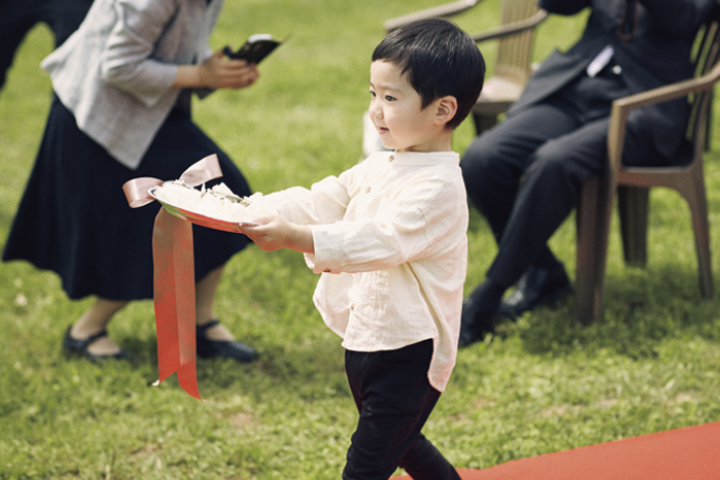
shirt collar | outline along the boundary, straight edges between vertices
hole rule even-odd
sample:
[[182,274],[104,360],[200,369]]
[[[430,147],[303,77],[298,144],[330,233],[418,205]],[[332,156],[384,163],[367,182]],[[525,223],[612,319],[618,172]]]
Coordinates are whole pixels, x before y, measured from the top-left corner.
[[459,165],[460,157],[458,153],[451,151],[421,152],[400,152],[392,151],[390,152],[382,152],[377,155],[383,155],[386,160],[401,165],[413,165],[415,166],[444,164]]

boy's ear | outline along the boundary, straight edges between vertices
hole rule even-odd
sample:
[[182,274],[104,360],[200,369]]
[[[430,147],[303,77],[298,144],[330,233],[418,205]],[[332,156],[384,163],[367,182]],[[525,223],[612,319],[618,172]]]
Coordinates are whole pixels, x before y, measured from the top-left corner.
[[456,114],[458,107],[457,99],[453,96],[449,96],[442,97],[436,100],[436,115],[435,119],[437,124],[447,124]]

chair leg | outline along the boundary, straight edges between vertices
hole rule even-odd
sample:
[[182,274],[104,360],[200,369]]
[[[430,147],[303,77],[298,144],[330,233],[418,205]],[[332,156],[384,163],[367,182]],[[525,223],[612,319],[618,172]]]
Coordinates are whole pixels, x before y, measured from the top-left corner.
[[597,250],[595,243],[597,238],[596,229],[597,225],[595,215],[597,204],[597,198],[598,182],[596,178],[592,178],[585,181],[582,190],[581,199],[576,212],[576,227],[577,231],[576,252],[575,308],[577,321],[585,325],[590,324],[594,320],[596,308],[594,291],[595,287],[596,273],[593,268],[595,264],[593,255]]
[[584,325],[601,320],[603,312],[604,268],[606,247],[602,247],[605,243],[602,235],[604,220],[600,215],[603,210],[603,181],[598,178],[590,178],[585,181],[582,190],[581,199],[576,213],[577,238],[575,299],[576,319]]
[[645,187],[625,186],[618,186],[618,206],[620,221],[620,228],[623,246],[624,259],[626,264],[638,267],[645,267],[647,263],[647,244],[649,197],[649,188]]
[[607,174],[599,178],[590,178],[585,181],[582,190],[581,199],[577,213],[576,296],[576,319],[585,325],[602,320],[604,313],[604,294],[606,262],[615,186]]
[[682,193],[687,202],[691,212],[698,264],[699,279],[701,292],[703,298],[709,300],[713,298],[714,294],[713,279],[710,248],[710,239],[708,213],[706,194],[703,175],[701,170],[695,174],[692,188],[684,189]]
[[698,213],[696,217],[702,217],[693,220],[695,232],[696,249],[698,261],[698,265],[700,281],[700,286],[702,297],[707,300],[712,300],[714,295],[713,278],[709,242],[709,225],[706,214],[705,217]]

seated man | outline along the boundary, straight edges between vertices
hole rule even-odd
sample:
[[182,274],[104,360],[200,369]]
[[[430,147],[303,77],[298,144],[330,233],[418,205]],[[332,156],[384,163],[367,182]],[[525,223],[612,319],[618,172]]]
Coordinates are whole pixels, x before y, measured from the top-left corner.
[[[466,346],[482,338],[484,333],[492,330],[497,315],[514,317],[570,291],[570,283],[564,268],[547,246],[547,242],[578,202],[584,179],[602,174],[607,162],[607,136],[611,104],[616,99],[691,77],[693,73],[690,55],[697,28],[716,4],[716,0],[539,0],[539,5],[551,13],[570,15],[589,7],[591,11],[582,38],[565,53],[554,52],[530,80],[522,96],[510,109],[505,120],[476,139],[465,153],[461,165],[469,198],[486,218],[498,243],[499,250],[483,281],[464,302],[460,346]],[[659,156],[668,165],[681,162],[688,106],[684,98],[636,110],[629,116],[623,161],[626,165],[647,165]],[[517,282],[516,291],[502,303],[504,291]]]

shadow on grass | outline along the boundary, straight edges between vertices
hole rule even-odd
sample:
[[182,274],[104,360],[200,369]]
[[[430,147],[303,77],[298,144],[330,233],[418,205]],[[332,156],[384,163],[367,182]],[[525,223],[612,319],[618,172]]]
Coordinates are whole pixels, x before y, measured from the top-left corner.
[[718,312],[719,300],[705,301],[700,295],[697,273],[694,266],[680,269],[675,265],[665,265],[646,269],[625,268],[621,276],[609,275],[606,282],[604,321],[587,326],[582,325],[574,319],[574,296],[570,296],[552,307],[541,307],[531,314],[527,314],[514,325],[500,325],[499,332],[509,334],[516,330],[528,353],[540,354],[563,355],[579,348],[590,354],[595,351],[608,350],[634,359],[655,357],[657,345],[665,339],[672,337],[700,337],[713,342],[720,342],[720,316]]
[[[299,398],[307,400],[315,399],[320,393],[323,398],[331,396],[347,396],[347,385],[343,364],[343,349],[338,345],[325,345],[319,349],[317,342],[311,342],[305,345],[294,345],[289,347],[275,344],[263,344],[261,338],[257,344],[253,343],[261,355],[255,362],[243,363],[228,359],[197,359],[197,376],[202,396],[221,394],[241,390],[252,396],[261,396],[277,388],[292,392]],[[157,379],[157,344],[155,335],[144,337],[138,336],[122,338],[121,342],[123,346],[132,356],[131,364],[133,369],[144,370],[149,366],[152,378],[147,379],[149,385]],[[176,376],[172,375],[166,382],[178,388]],[[317,387],[320,384],[325,385],[319,393]]]

